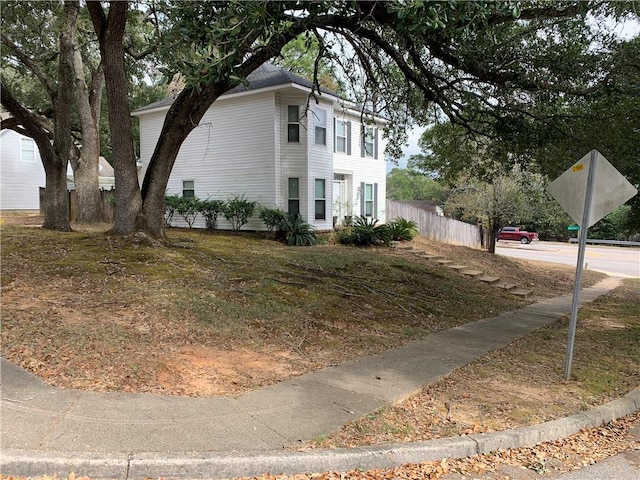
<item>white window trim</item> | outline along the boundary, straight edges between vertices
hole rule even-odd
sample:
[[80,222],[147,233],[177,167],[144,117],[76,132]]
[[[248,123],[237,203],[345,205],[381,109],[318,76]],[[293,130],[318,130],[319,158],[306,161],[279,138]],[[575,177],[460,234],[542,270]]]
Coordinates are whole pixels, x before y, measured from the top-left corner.
[[[348,128],[347,121],[336,119],[335,138],[336,136],[336,152],[341,153],[347,153],[348,149],[347,140],[348,142],[348,134],[347,130]],[[338,145],[339,145],[338,139],[344,139],[344,149],[340,149]],[[344,135],[339,135],[339,127],[341,123],[344,130]]]
[[[326,199],[327,197],[327,180],[323,178],[315,178],[314,181],[314,220],[319,221],[326,221],[327,217],[326,207],[327,203]],[[317,197],[317,190],[316,185],[318,181],[322,181],[324,186],[323,191],[324,197]],[[321,201],[324,206],[322,210],[322,218],[318,218],[319,209],[317,207],[317,202]]]
[[[315,108],[312,110],[314,117],[314,126],[315,124],[314,133],[314,144],[321,146],[327,146],[327,119],[328,113],[326,109],[320,108]],[[324,130],[324,143],[318,143],[318,129]],[[320,123],[322,119],[318,113],[316,113],[322,111],[324,114],[324,122]]]
[[[185,198],[195,198],[195,180],[183,180],[182,183],[182,197]],[[193,196],[191,197],[185,197],[185,191],[193,191]],[[185,188],[185,183],[187,183],[188,182],[192,182],[193,186],[193,188]]]
[[[299,143],[300,141],[300,132],[299,109],[299,105],[288,105],[287,108],[287,143]],[[298,140],[290,140],[289,135],[289,129],[290,125],[296,125],[298,130]],[[297,115],[296,113],[297,118],[295,122],[291,121],[289,117],[289,108],[291,108],[294,107],[297,109]]]
[[[30,138],[20,138],[20,158],[22,162],[29,163],[33,163],[37,161],[36,154],[36,148],[35,141]],[[31,158],[27,159],[24,154],[26,150],[24,145],[31,145],[30,153],[31,151]]]

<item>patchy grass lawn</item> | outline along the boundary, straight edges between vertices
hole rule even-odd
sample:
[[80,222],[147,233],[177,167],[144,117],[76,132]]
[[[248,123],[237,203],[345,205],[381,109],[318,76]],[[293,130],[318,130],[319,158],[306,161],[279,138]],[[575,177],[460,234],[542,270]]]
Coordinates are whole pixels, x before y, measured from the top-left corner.
[[[314,247],[288,247],[257,235],[240,235],[171,229],[168,244],[155,244],[144,238],[110,236],[96,229],[66,233],[47,231],[6,219],[2,227],[2,355],[53,385],[98,391],[122,391],[194,396],[234,395],[291,377],[428,336],[434,332],[521,307],[525,301],[407,253],[386,248],[366,250],[328,244]],[[571,291],[574,269],[552,266],[548,270],[461,247],[446,247],[457,261],[481,262],[498,276],[523,275],[536,295],[554,295]],[[592,284],[603,275],[585,271],[585,284]]]
[[583,308],[579,315],[571,380],[563,381],[563,374],[568,328],[568,318],[554,322],[507,346],[492,352],[459,369],[400,404],[387,407],[346,425],[339,431],[306,447],[341,447],[412,441],[506,429],[539,423],[582,411],[619,397],[640,385],[640,280],[625,280],[623,285]]

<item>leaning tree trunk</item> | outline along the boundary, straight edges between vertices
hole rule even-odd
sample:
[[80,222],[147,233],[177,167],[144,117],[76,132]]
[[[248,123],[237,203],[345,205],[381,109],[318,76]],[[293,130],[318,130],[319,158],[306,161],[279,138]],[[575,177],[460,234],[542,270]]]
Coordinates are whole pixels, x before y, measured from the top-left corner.
[[218,88],[209,87],[199,96],[190,88],[185,88],[175,101],[166,116],[161,134],[146,171],[142,189],[144,215],[146,223],[146,231],[155,238],[160,238],[164,236],[165,195],[170,174],[178,154],[180,147],[189,134],[199,123],[211,104],[230,87],[226,84]]
[[116,211],[115,223],[112,232],[118,234],[127,234],[146,229],[142,212],[142,199],[137,174],[137,169],[132,134],[132,124],[128,99],[128,83],[125,66],[123,41],[129,5],[127,1],[117,2],[110,2],[108,19],[99,1],[91,1],[87,4],[94,28],[98,36],[104,69],[112,144],[116,187],[115,193]]

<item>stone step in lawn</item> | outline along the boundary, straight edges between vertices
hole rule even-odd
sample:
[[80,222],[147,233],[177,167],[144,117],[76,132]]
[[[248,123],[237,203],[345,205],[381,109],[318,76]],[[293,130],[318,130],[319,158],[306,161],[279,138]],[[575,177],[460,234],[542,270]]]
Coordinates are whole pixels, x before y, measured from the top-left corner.
[[410,244],[399,242],[392,242],[391,246],[399,250],[413,250],[413,246]]
[[426,253],[424,253],[418,256],[425,259],[434,261],[436,260],[443,259],[443,257],[438,255]]
[[518,287],[516,284],[514,284],[503,282],[498,282],[493,285],[497,288],[503,289],[509,291],[510,291]]
[[440,258],[442,259],[436,259],[435,262],[436,263],[443,265],[448,265],[454,263],[452,260],[447,260],[449,259]]
[[461,274],[472,277],[479,277],[483,275],[485,273],[484,272],[477,270],[463,270],[459,272],[461,273]]
[[532,295],[533,292],[530,290],[522,288],[514,288],[516,289],[509,290],[509,293],[525,299]]
[[494,276],[484,275],[477,278],[478,280],[488,284],[494,284],[500,281],[500,278]]
[[449,264],[448,267],[457,271],[459,271],[467,269],[468,267],[464,265],[453,264]]

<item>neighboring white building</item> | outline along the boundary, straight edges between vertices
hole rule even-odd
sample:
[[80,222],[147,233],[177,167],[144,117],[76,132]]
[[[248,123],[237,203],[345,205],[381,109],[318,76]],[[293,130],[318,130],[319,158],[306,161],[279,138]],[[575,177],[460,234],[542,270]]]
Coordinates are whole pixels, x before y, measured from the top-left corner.
[[0,210],[39,210],[39,188],[45,186],[45,174],[39,152],[34,140],[9,129],[2,129],[0,133]]
[[[345,107],[345,101],[328,91],[310,98],[311,83],[292,73],[266,63],[248,77],[249,84],[236,87],[217,100],[182,145],[168,182],[167,194],[192,195],[202,199],[214,198],[225,200],[238,194],[263,206],[301,214],[305,221],[322,230],[332,229],[335,223],[344,223],[346,217],[363,215],[385,222],[386,166],[384,155],[385,145],[382,136],[382,119],[377,119],[377,124],[362,124],[361,112],[353,106]],[[141,165],[138,178],[142,182],[172,99],[165,99],[139,109],[132,114],[140,119]],[[244,229],[261,230],[266,228],[255,214]],[[224,219],[219,219],[219,228],[229,228]],[[204,220],[200,219],[196,226],[204,226]]]
[[[38,148],[34,140],[9,129],[2,129],[0,135],[0,210],[38,210],[40,206],[39,196],[40,188],[44,188],[46,183],[45,172]],[[100,157],[99,166],[99,182],[102,189],[109,189],[114,188],[114,174],[113,169],[104,157]],[[69,190],[74,188],[74,179],[72,169],[68,164],[67,172]]]

